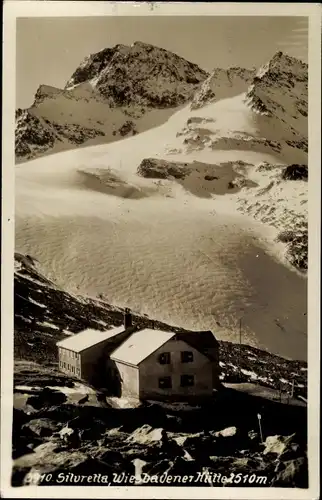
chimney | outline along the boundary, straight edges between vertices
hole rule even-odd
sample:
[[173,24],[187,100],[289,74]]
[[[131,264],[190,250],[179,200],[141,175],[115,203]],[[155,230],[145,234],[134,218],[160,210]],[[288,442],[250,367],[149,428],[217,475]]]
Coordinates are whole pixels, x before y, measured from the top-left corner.
[[125,309],[124,318],[124,326],[125,330],[131,327],[132,327],[132,316],[129,309],[127,308]]

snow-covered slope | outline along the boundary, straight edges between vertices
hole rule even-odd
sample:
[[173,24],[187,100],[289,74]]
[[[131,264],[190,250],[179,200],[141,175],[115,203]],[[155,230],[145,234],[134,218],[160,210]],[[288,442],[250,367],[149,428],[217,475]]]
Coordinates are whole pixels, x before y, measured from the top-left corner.
[[191,104],[191,109],[196,109],[216,101],[226,98],[232,97],[240,94],[246,92],[256,72],[256,69],[250,70],[237,67],[227,69],[215,68],[212,72],[201,85],[197,92],[195,94]]
[[207,77],[207,73],[194,64],[168,51],[136,41],[131,47],[120,45],[101,51],[86,58],[76,70],[63,90],[42,84],[37,91],[33,105],[27,110],[18,110],[16,114],[16,161],[34,158],[49,152],[56,152],[76,147],[84,143],[88,144],[107,143],[129,135],[133,135],[162,123],[178,108],[189,100],[200,83]]

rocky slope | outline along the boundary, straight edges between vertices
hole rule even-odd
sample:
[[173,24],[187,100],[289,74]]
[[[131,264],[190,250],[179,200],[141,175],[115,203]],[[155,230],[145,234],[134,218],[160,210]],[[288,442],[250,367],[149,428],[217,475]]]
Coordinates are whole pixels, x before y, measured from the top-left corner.
[[112,141],[147,129],[163,122],[179,107],[189,100],[200,83],[207,77],[207,73],[197,66],[170,52],[141,42],[136,42],[131,46],[119,45],[101,51],[86,58],[75,71],[63,90],[41,84],[37,91],[33,105],[27,110],[16,110],[16,160],[20,161],[34,158],[48,152],[55,152],[76,147],[78,145]]
[[104,137],[104,132],[97,128],[88,128],[76,123],[70,124],[60,124],[37,114],[31,109],[24,110],[18,109],[16,113],[16,126],[15,153],[17,159],[30,159],[41,155],[54,148],[59,149],[59,147],[73,146],[75,147],[80,145],[91,139],[98,137]]
[[[264,399],[241,395],[230,389],[223,390],[209,405],[191,407],[182,405],[178,407],[151,402],[135,407],[116,408],[107,397],[101,404],[97,393],[95,400],[82,404],[71,398],[72,389],[65,395],[64,387],[48,388],[40,383],[41,387],[35,388],[28,381],[21,390],[16,389],[16,401],[20,396],[20,407],[14,409],[13,432],[13,465],[12,484],[16,486],[32,484],[61,486],[80,483],[84,486],[117,485],[167,486],[166,476],[175,486],[188,486],[293,487],[306,488],[308,483],[305,428],[306,424],[305,408],[278,404]],[[260,438],[256,418],[257,412],[261,413],[264,432],[263,443]],[[55,374],[51,373],[47,378],[47,383],[54,379]],[[28,367],[29,373],[36,369]]]
[[285,256],[292,266],[304,273],[308,270],[308,195],[307,179],[308,169],[306,165],[293,164],[289,165],[264,163],[249,168],[249,177],[259,184],[254,191],[254,196],[250,197],[244,191],[238,198],[238,209],[243,213],[251,216],[260,221],[271,225],[278,230],[277,239],[285,244],[286,248]]
[[248,104],[254,112],[262,117],[262,128],[266,130],[264,117],[270,118],[270,123],[274,122],[274,127],[279,135],[281,141],[285,141],[289,147],[298,149],[307,153],[308,149],[308,65],[295,58],[289,56],[278,51],[269,62],[259,69],[252,82],[246,94],[246,100]]

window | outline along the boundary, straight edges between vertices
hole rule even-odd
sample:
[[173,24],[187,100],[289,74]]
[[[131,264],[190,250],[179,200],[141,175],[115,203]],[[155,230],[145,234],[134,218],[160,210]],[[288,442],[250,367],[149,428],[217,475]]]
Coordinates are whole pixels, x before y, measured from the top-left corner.
[[182,363],[186,363],[193,362],[193,352],[189,351],[185,351],[181,352],[181,361]]
[[63,362],[63,367],[66,368],[66,362]]
[[165,377],[159,378],[159,388],[164,389],[172,388],[172,380],[170,376]]
[[68,364],[67,367],[70,372],[70,364]]
[[161,353],[158,358],[160,364],[170,364],[170,353],[168,352],[163,352],[165,353]]
[[80,376],[80,370],[81,369],[77,368],[77,375]]
[[192,375],[181,375],[181,387],[190,387],[194,385],[194,376]]

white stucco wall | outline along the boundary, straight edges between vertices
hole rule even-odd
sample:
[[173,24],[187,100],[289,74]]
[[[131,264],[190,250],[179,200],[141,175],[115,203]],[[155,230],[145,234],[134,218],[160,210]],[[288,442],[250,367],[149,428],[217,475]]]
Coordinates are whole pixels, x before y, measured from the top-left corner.
[[[172,340],[172,339],[140,363],[139,368],[139,391],[141,399],[154,398],[152,397],[168,399],[175,398],[182,399],[194,397],[199,397],[210,396],[213,391],[213,363],[204,355],[181,340]],[[189,387],[180,387],[181,375],[186,374],[194,375],[194,385]],[[172,389],[167,389],[159,388],[159,377],[171,376],[172,380]],[[170,364],[160,364],[158,360],[159,355],[164,352],[171,352],[171,360]],[[181,362],[181,351],[188,351],[193,352],[193,362],[185,363]]]

